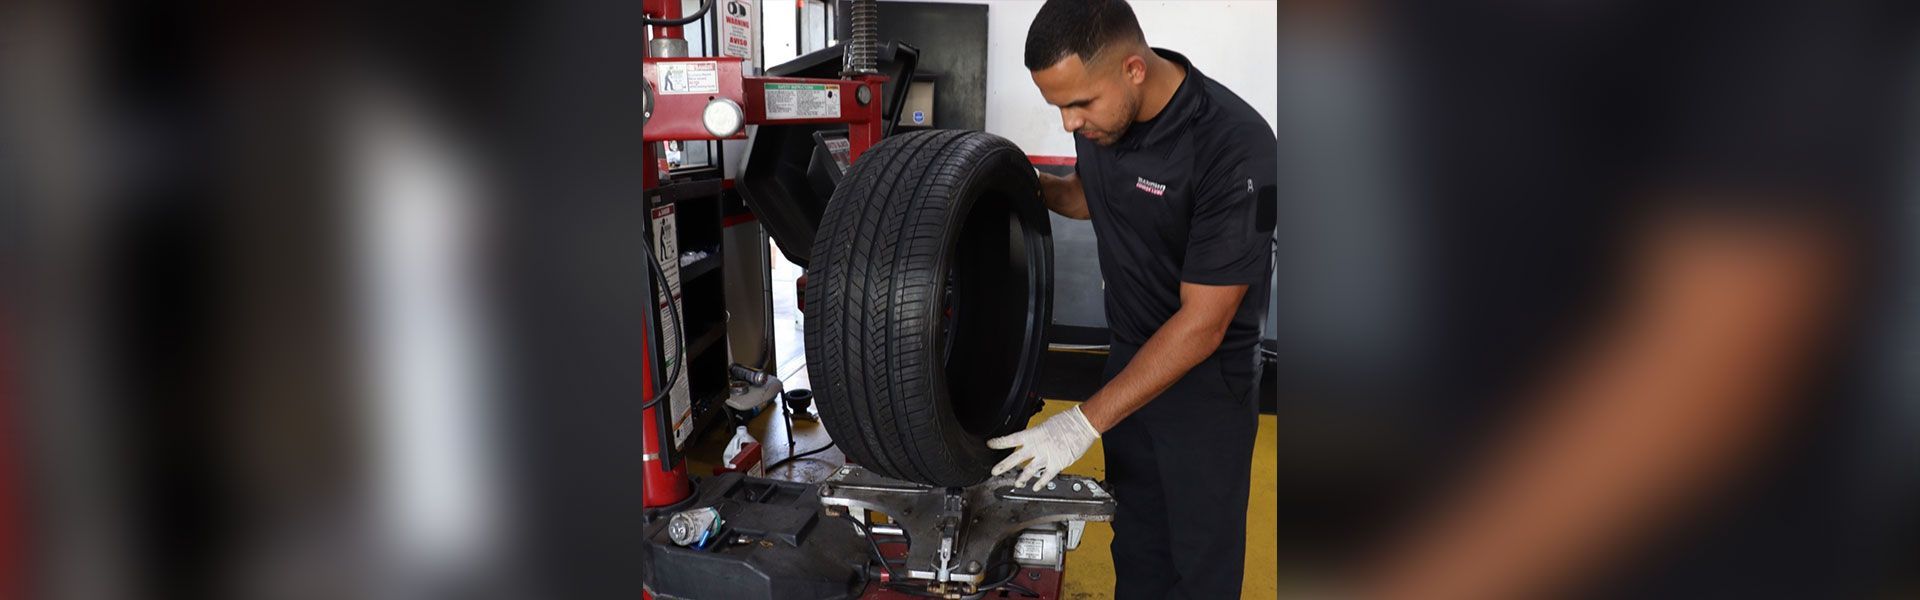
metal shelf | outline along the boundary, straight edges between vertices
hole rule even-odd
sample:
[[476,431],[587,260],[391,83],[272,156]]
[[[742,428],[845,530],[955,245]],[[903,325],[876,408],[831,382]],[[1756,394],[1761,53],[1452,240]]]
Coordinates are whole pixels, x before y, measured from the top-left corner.
[[702,354],[713,347],[725,337],[726,329],[724,323],[715,323],[710,327],[709,331],[694,339],[689,343],[687,355],[689,360]]
[[708,256],[681,267],[680,276],[683,282],[690,281],[718,270],[721,265],[719,253],[710,250]]

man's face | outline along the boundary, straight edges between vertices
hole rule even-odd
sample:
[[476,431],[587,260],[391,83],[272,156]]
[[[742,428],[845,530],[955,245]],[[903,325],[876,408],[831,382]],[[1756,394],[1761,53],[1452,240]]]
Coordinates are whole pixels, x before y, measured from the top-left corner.
[[1064,129],[1106,147],[1118,141],[1134,121],[1140,109],[1145,72],[1143,61],[1133,56],[1096,57],[1091,64],[1084,62],[1076,55],[1069,54],[1066,58],[1047,68],[1030,72],[1046,101],[1060,109]]

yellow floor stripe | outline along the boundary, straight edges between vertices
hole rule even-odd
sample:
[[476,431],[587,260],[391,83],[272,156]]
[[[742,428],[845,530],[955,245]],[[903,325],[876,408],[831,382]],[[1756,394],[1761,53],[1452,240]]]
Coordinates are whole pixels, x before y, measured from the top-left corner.
[[[1277,520],[1275,416],[1261,414],[1254,454],[1248,514],[1247,547],[1242,592],[1242,599],[1270,600],[1278,597],[1275,567],[1277,560],[1276,524]],[[1109,546],[1112,539],[1112,527],[1106,523],[1089,523],[1079,548],[1068,554],[1063,597],[1076,600],[1102,600],[1112,598],[1115,578]],[[1097,441],[1086,455],[1064,472],[1105,479],[1103,445]],[[1045,409],[1031,422],[1037,422],[1077,404],[1071,401],[1047,400]]]

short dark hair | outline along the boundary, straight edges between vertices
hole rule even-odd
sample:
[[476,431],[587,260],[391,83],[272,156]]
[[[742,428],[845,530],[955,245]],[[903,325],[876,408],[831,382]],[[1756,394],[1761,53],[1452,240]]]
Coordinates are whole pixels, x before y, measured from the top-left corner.
[[1145,37],[1133,11],[1125,0],[1048,0],[1040,9],[1030,28],[1025,47],[1025,64],[1029,70],[1041,70],[1052,66],[1072,54],[1091,62],[1101,49],[1113,44],[1130,42],[1145,46]]

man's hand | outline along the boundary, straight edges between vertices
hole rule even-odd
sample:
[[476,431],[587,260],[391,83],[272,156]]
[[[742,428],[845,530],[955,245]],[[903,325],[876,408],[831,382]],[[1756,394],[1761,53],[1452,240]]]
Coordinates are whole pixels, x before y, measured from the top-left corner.
[[1036,477],[1032,490],[1039,491],[1060,472],[1078,460],[1098,437],[1099,433],[1083,415],[1079,407],[1075,406],[1044,421],[1039,425],[1017,433],[989,440],[988,447],[996,449],[1017,448],[1012,454],[993,468],[991,473],[997,476],[1022,463],[1028,463],[1014,483],[1014,488],[1021,487],[1030,478]]
[[1088,208],[1084,189],[1077,173],[1064,177],[1048,174],[1035,169],[1040,185],[1041,199],[1048,209],[1069,219],[1084,220],[1090,219],[1090,212]]

